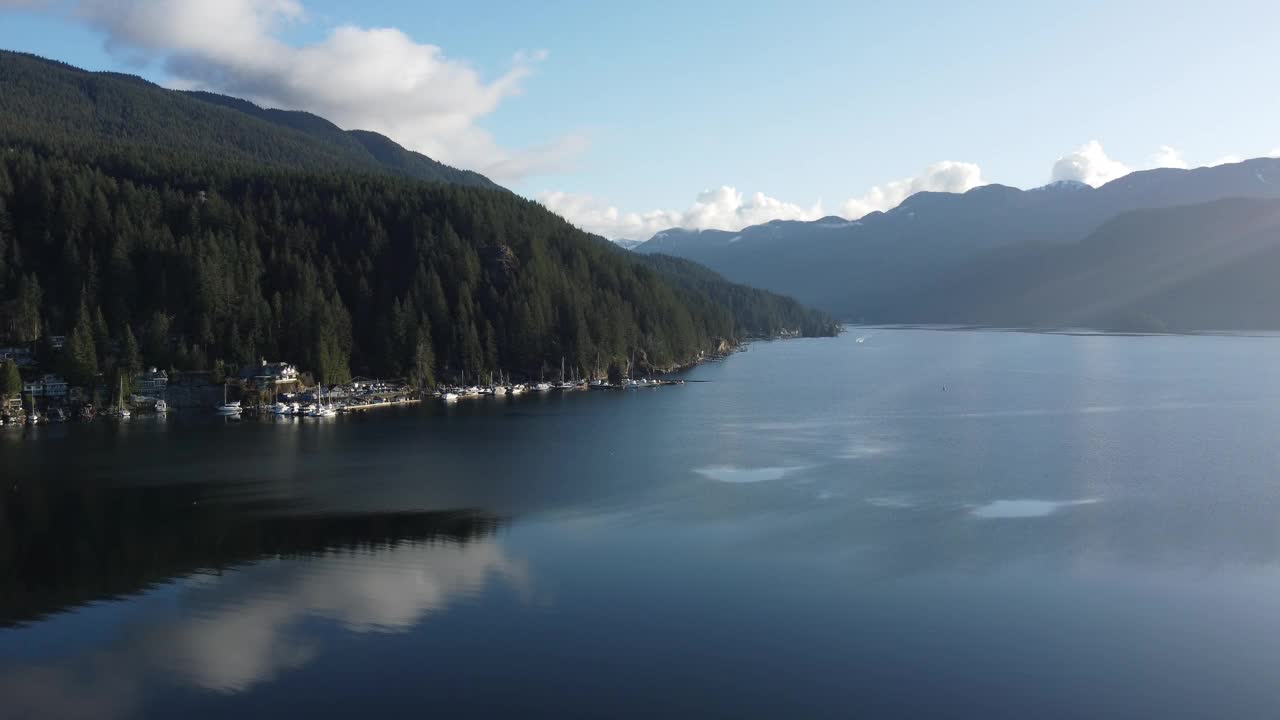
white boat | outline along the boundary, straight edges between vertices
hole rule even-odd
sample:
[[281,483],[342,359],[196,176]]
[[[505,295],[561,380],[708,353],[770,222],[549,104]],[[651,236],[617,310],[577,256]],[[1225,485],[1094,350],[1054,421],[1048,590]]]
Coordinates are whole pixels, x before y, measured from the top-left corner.
[[224,402],[216,407],[216,412],[220,415],[230,416],[242,414],[241,405],[239,401],[231,402],[227,401],[227,386],[224,382]]
[[317,405],[306,414],[310,417],[319,418],[325,418],[336,417],[337,411],[331,406],[324,405],[322,386],[317,385]]
[[441,395],[441,399],[445,402],[456,402],[459,398],[459,394],[452,392],[445,392]]
[[154,411],[158,414],[163,414],[167,413],[168,409],[167,402],[162,399],[157,399],[154,404]]
[[522,394],[527,391],[526,385],[521,384],[516,384],[511,387],[509,391],[511,395],[518,395]]
[[546,382],[540,382],[533,386],[533,389],[539,392],[543,392],[551,390],[552,388],[551,384]]

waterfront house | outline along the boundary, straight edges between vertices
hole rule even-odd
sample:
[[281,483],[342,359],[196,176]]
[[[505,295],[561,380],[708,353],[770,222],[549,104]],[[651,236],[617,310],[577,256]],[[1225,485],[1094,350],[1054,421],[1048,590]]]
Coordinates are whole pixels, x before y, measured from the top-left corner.
[[137,393],[144,396],[151,397],[159,397],[164,395],[168,385],[168,376],[166,372],[153,367],[146,371],[140,374],[137,378]]
[[299,377],[296,367],[286,362],[268,363],[264,358],[259,366],[248,368],[241,372],[242,379],[254,381],[259,387],[296,382]]
[[54,350],[62,350],[66,344],[67,339],[65,335],[50,335],[47,339],[50,348]]
[[69,390],[67,382],[59,376],[51,374],[47,374],[39,378],[23,383],[23,394],[35,397],[60,398],[66,398]]

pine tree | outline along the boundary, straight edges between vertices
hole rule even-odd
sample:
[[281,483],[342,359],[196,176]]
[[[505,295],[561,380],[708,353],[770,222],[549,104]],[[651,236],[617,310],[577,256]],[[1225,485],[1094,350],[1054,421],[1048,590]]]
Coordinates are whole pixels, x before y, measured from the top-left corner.
[[429,340],[426,334],[421,334],[416,346],[411,380],[415,386],[421,389],[429,389],[435,386],[434,368],[435,360]]
[[64,352],[64,373],[68,381],[74,385],[89,386],[95,382],[98,374],[97,354],[93,333],[93,322],[86,304],[82,302],[75,327],[67,342]]
[[126,325],[124,331],[124,337],[122,341],[122,350],[120,362],[120,366],[129,372],[130,376],[135,375],[142,370],[142,359],[137,341],[130,327]]
[[35,275],[24,275],[18,286],[17,329],[17,341],[25,343],[38,341],[41,336],[41,311],[44,295],[39,282]]
[[18,367],[12,359],[6,361],[0,369],[0,399],[5,399],[20,396],[22,389],[22,382]]

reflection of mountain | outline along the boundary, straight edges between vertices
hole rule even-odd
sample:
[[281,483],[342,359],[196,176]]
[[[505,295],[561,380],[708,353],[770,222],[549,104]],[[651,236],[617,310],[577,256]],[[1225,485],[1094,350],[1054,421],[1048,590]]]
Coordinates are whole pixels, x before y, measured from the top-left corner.
[[318,556],[332,549],[395,548],[405,543],[440,540],[458,545],[491,536],[502,521],[495,516],[469,511],[343,515],[281,514],[281,508],[259,503],[211,502],[209,488],[197,485],[137,488],[61,488],[43,482],[0,487],[0,627],[30,621],[96,600],[139,592],[154,584],[203,570],[219,570],[268,557]]

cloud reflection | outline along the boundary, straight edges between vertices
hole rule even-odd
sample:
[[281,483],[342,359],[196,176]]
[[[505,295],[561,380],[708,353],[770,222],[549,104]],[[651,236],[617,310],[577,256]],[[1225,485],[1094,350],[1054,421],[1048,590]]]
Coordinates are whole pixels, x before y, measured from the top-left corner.
[[205,576],[182,581],[180,616],[131,627],[102,649],[53,665],[29,666],[0,674],[1,717],[101,718],[134,714],[143,681],[161,677],[208,690],[227,693],[244,691],[312,661],[324,651],[323,635],[308,620],[320,618],[355,633],[409,631],[429,615],[481,594],[492,580],[500,580],[527,595],[528,573],[525,564],[508,557],[499,541],[489,538],[468,542],[415,542],[358,551],[332,551],[313,558],[268,560],[219,576]]

